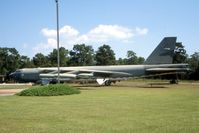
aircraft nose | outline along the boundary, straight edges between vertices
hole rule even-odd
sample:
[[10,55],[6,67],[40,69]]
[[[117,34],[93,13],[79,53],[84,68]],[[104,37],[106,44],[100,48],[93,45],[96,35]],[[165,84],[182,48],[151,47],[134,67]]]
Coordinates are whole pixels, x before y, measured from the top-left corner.
[[17,80],[19,77],[19,73],[15,72],[14,72],[10,74],[9,73],[9,77],[12,79]]
[[17,77],[15,72],[14,72],[10,74],[9,73],[9,77],[12,79],[16,79],[16,77]]
[[12,74],[9,74],[9,76],[12,80],[14,77],[14,73],[10,73]]

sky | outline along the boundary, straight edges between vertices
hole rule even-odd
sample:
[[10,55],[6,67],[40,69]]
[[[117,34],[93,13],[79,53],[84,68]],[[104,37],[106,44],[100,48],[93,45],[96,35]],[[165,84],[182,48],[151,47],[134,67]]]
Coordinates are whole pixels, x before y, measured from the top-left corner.
[[[187,51],[187,54],[191,55],[195,52],[199,52],[198,38],[199,38],[199,0],[59,0],[59,4],[60,46],[65,48],[71,50],[75,44],[82,44],[91,45],[96,50],[104,44],[110,45],[114,51],[117,58],[125,57],[128,50],[134,51],[138,55],[147,58],[148,56],[164,37],[177,37],[177,41],[182,43]],[[55,0],[2,0],[0,4],[0,47],[16,48],[20,54],[32,58],[37,53],[42,53],[47,56],[53,49],[57,47],[56,38],[56,7]]]

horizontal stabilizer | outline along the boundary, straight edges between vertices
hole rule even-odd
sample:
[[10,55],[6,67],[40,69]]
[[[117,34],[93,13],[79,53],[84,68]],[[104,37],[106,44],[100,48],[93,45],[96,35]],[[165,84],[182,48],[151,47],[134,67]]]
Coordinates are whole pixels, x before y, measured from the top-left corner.
[[188,71],[188,69],[186,68],[150,68],[145,71],[147,72],[169,72],[176,71],[174,72],[178,71],[176,72],[183,71]]

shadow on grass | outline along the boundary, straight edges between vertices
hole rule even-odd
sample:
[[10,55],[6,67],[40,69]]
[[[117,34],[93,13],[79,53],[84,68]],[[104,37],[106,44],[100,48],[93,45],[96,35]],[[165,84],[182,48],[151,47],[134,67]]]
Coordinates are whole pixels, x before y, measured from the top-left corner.
[[135,86],[138,88],[168,88],[168,86]]
[[133,85],[133,84],[128,85],[130,84],[113,84],[109,86],[94,84],[79,84],[75,85],[72,86],[79,88],[81,90],[94,90],[102,88],[114,88],[112,87],[117,88],[121,88],[119,87],[128,88],[169,88],[168,85],[159,85],[143,84],[139,85],[137,84]]
[[159,85],[155,84],[157,85],[146,84],[142,84],[138,85],[138,84],[133,85],[133,84],[128,85],[127,83],[127,85],[123,84],[116,84],[111,86],[116,87],[123,87],[130,88],[128,87],[137,88],[169,88],[167,83],[167,85]]

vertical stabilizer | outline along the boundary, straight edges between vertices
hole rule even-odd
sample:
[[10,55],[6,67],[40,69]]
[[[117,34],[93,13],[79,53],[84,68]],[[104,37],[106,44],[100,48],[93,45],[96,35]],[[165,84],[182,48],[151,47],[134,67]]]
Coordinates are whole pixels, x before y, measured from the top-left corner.
[[176,44],[176,42],[177,38],[175,37],[165,37],[155,49],[146,60],[144,64],[172,64],[173,60],[174,51]]

